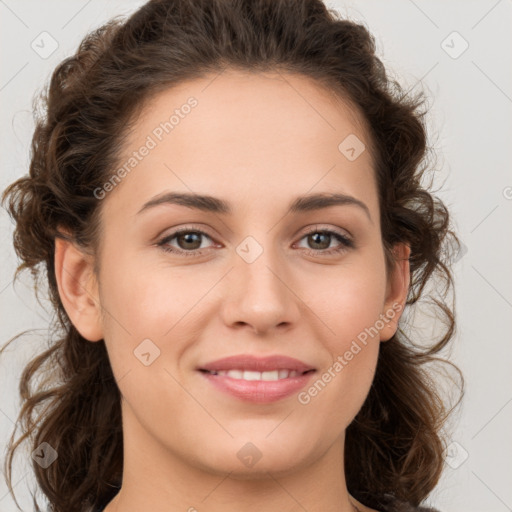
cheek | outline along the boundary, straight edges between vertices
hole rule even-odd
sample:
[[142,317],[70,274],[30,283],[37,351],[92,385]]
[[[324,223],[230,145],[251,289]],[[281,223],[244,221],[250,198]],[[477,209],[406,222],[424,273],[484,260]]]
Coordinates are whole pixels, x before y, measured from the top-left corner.
[[[371,288],[365,289],[360,286],[350,286],[345,281],[345,286],[339,288],[336,294],[332,294],[321,317],[334,333],[330,332],[321,338],[324,348],[328,354],[325,365],[317,373],[311,383],[298,398],[300,403],[318,412],[318,418],[328,417],[333,430],[348,426],[363,404],[368,394],[374,377],[380,346],[379,330],[377,326],[382,305],[380,294]],[[323,424],[324,420],[318,420]]]
[[[154,337],[160,337],[173,326],[179,316],[193,305],[192,301],[203,293],[199,287],[200,281],[195,277],[195,285],[187,279],[187,273],[179,269],[169,270],[158,265],[150,265],[135,255],[131,257],[120,258],[104,266],[102,278],[102,304],[123,327],[135,336]],[[115,322],[113,318],[106,318],[109,323]],[[113,329],[119,329],[121,325],[114,325]]]
[[325,324],[331,334],[328,338],[331,351],[344,351],[346,343],[376,324],[382,312],[385,298],[386,284],[384,265],[377,261],[371,260],[367,262],[355,262],[349,265],[341,265],[337,268],[331,267],[323,276],[319,275],[315,280],[310,277],[303,284],[303,289],[308,290],[306,302]]
[[[113,260],[102,267],[100,301],[105,311],[103,324],[105,341],[115,378],[121,378],[129,372],[131,376],[148,380],[149,389],[157,389],[158,383],[154,379],[158,373],[179,363],[195,335],[196,331],[202,324],[197,315],[203,312],[208,300],[202,299],[210,288],[218,281],[218,272],[211,272],[206,275],[194,271],[192,266],[172,269],[158,264],[151,266],[133,256]],[[150,366],[144,366],[143,357],[149,358]],[[159,376],[165,380],[169,380],[169,375],[165,373]],[[150,356],[142,356],[149,352]],[[150,368],[151,372],[144,371]]]
[[[317,377],[321,380],[314,388],[322,391],[322,398],[317,390],[311,389],[312,394],[318,393],[319,401],[318,406],[327,408],[334,403],[340,404],[341,408],[331,414],[339,414],[345,418],[348,411],[355,415],[362,404],[370,388],[376,367],[380,344],[380,333],[386,284],[384,267],[377,260],[365,265],[340,268],[338,272],[332,274],[329,280],[321,279],[311,284],[308,304],[322,322],[328,329],[321,329],[325,334],[320,338],[329,355],[330,360]],[[327,392],[323,391],[324,384]]]

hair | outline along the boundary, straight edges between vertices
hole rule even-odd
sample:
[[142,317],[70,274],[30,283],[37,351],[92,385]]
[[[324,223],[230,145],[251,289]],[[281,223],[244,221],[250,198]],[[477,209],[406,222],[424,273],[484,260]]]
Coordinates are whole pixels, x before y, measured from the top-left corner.
[[[47,279],[49,299],[56,314],[46,349],[31,360],[23,370],[19,388],[22,404],[8,447],[5,468],[10,494],[14,451],[27,438],[33,450],[45,441],[58,452],[58,457],[47,469],[32,461],[32,467],[39,486],[55,512],[65,512],[103,506],[113,498],[122,482],[123,448],[120,395],[103,341],[88,343],[70,321],[59,296],[54,266],[55,237],[67,238],[93,254],[98,250],[101,202],[93,193],[107,181],[119,157],[119,148],[141,110],[154,95],[183,82],[231,69],[253,72],[275,71],[308,77],[354,107],[365,123],[378,187],[381,229],[387,272],[395,261],[392,249],[395,243],[404,242],[410,246],[410,284],[404,312],[412,312],[424,301],[432,306],[445,329],[420,343],[417,336],[407,334],[405,314],[394,336],[380,347],[376,371],[369,394],[353,422],[347,427],[344,462],[348,490],[356,499],[373,508],[383,507],[389,495],[418,506],[435,487],[443,471],[445,447],[444,424],[464,394],[464,380],[459,368],[439,354],[455,334],[454,298],[451,253],[461,245],[451,226],[449,211],[424,182],[433,167],[427,142],[425,93],[407,94],[397,80],[390,78],[376,52],[375,40],[364,25],[343,18],[319,0],[150,0],[128,18],[116,17],[85,37],[74,55],[60,62],[34,107],[36,124],[32,141],[29,173],[6,187],[2,199],[15,223],[13,246],[21,261],[14,274],[30,268],[38,296],[38,279]],[[449,409],[431,370],[447,363],[460,375],[460,395],[456,404]],[[47,376],[37,387],[32,384],[38,374]],[[13,443],[19,423],[24,433]],[[441,282],[428,293],[427,283]]]

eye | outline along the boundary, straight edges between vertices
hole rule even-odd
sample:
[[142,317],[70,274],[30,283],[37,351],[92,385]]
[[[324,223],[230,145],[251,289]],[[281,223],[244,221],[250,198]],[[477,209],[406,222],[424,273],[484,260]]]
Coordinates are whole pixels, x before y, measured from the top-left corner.
[[[306,239],[307,243],[313,246],[313,250],[306,249],[307,254],[315,256],[321,255],[319,256],[338,254],[355,247],[355,245],[352,239],[345,235],[329,229],[319,229],[316,226],[314,229],[309,231],[301,240]],[[333,239],[338,241],[339,245],[332,248],[329,248]]]
[[[199,229],[184,228],[171,233],[156,244],[165,251],[187,256],[196,256],[200,255],[204,252],[198,249],[204,249],[201,242],[201,238],[204,237],[211,239],[209,235]],[[179,246],[177,247],[169,245],[172,240],[176,239]]]
[[[203,254],[208,247],[204,247],[202,243],[204,236],[208,239],[213,240],[210,236],[202,230],[189,227],[185,227],[175,231],[162,239],[157,244],[162,250],[179,255],[188,256],[199,256]],[[308,244],[312,245],[314,249],[306,249],[306,253],[313,256],[327,256],[344,252],[355,247],[353,240],[347,236],[336,231],[327,229],[319,229],[316,227],[303,236],[300,240],[306,239]],[[329,249],[333,240],[337,241],[338,245]],[[176,239],[177,246],[170,243]]]

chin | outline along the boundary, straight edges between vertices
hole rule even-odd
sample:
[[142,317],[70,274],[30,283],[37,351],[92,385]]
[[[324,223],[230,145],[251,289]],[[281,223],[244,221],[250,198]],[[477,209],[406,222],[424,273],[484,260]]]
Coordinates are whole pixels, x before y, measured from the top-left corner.
[[299,442],[296,448],[289,447],[290,453],[284,453],[269,446],[268,441],[259,443],[261,448],[257,448],[257,444],[246,441],[239,447],[239,442],[234,452],[232,447],[226,447],[225,451],[216,453],[212,459],[202,461],[203,468],[209,472],[226,475],[228,472],[230,477],[237,480],[251,480],[268,479],[269,475],[285,477],[308,465],[308,461],[304,458],[304,451],[300,448],[301,444]]

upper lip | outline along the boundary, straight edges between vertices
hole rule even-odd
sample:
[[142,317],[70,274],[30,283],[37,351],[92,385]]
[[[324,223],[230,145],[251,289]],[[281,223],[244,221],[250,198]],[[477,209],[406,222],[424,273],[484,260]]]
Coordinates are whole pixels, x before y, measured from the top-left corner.
[[305,373],[304,372],[315,369],[314,367],[297,359],[282,355],[276,355],[264,357],[258,357],[248,354],[241,354],[220,359],[200,366],[198,370],[206,370],[211,372],[216,371],[225,371],[237,369],[239,370],[258,371],[260,372],[283,369]]

